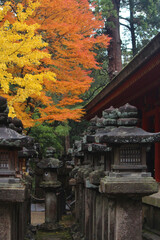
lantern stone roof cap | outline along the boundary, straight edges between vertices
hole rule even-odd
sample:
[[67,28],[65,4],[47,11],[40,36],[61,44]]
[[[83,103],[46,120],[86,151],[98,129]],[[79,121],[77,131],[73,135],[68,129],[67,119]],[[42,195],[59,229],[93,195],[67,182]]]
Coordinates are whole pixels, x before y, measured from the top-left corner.
[[134,126],[132,127],[126,127],[122,126],[114,129],[114,130],[107,133],[105,133],[95,137],[95,141],[99,143],[121,143],[149,143],[160,142],[160,133],[153,133],[147,132],[140,128]]
[[34,148],[26,148],[24,146],[22,150],[18,152],[18,157],[29,157],[27,158],[32,157],[37,157],[38,153]]
[[96,126],[97,120],[98,120],[98,116],[96,115],[95,117],[90,120],[90,125],[92,126]]
[[123,112],[136,112],[137,114],[137,107],[134,106],[129,104],[130,103],[126,103],[126,104],[118,108],[118,111]]
[[118,118],[118,109],[113,107],[112,105],[110,108],[106,109],[103,111],[102,110],[102,115],[103,117],[109,119],[107,118],[111,119],[115,119]]
[[43,159],[36,165],[40,168],[45,169],[58,169],[58,168],[62,167],[63,163],[58,159],[54,158],[45,158],[47,159]]
[[20,147],[33,145],[34,140],[32,140],[34,139],[28,136],[22,135],[11,129],[7,127],[0,127],[0,146],[5,146],[16,147]]

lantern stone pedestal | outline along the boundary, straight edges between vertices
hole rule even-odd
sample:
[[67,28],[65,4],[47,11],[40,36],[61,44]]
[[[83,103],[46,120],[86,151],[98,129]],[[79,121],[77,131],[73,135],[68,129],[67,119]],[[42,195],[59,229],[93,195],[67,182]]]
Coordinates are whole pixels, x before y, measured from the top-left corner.
[[129,176],[117,175],[114,176],[109,176],[101,179],[100,188],[100,192],[106,195],[109,201],[108,208],[108,233],[107,240],[119,239],[128,240],[126,239],[135,240],[142,240],[142,197],[150,194],[158,190],[157,184],[153,178],[146,176],[140,176],[139,174],[127,175]]
[[55,231],[61,228],[61,227],[58,222],[59,221],[58,214],[57,194],[59,191],[61,187],[61,183],[57,180],[57,169],[61,167],[62,163],[57,159],[53,158],[53,155],[55,151],[54,148],[48,148],[47,151],[47,155],[45,159],[41,159],[43,160],[37,164],[38,167],[43,169],[44,171],[43,176],[43,180],[40,184],[40,187],[44,189],[45,191],[45,223],[40,226],[40,229],[52,231]]
[[47,230],[57,230],[61,227],[60,226],[58,222],[59,221],[58,217],[57,196],[56,194],[58,190],[61,186],[61,183],[57,181],[54,183],[53,181],[52,183],[42,182],[40,186],[45,189],[45,224],[44,224],[40,227]]

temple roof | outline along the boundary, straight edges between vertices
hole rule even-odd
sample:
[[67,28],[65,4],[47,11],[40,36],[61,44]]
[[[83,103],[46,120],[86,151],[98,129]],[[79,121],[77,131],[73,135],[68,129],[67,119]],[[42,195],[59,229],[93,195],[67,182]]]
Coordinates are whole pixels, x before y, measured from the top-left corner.
[[159,88],[160,66],[160,32],[127,64],[112,80],[103,88],[101,92],[96,95],[84,108],[86,112],[84,116],[85,119],[89,120],[97,115],[101,116],[103,110],[111,106],[118,107],[128,102],[135,104],[134,101],[139,97],[144,94],[148,91],[155,87]]

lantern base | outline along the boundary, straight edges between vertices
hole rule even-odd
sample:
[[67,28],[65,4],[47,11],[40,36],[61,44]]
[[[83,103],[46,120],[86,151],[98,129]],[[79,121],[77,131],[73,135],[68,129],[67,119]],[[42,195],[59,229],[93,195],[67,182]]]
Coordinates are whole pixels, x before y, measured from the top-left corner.
[[63,229],[63,227],[58,223],[44,223],[40,225],[39,228],[40,230],[47,231],[58,231]]

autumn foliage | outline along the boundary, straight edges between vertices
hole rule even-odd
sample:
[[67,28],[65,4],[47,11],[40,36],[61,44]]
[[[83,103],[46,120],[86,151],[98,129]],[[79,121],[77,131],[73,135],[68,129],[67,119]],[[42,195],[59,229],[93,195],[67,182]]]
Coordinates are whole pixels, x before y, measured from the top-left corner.
[[[42,55],[37,55],[39,56],[37,64],[33,61],[25,63],[17,68],[16,71],[7,69],[9,72],[13,71],[17,77],[22,68],[25,74],[27,74],[31,72],[38,75],[44,73],[48,73],[48,77],[41,78],[41,83],[43,86],[39,91],[41,94],[34,92],[27,97],[24,102],[14,101],[13,105],[18,117],[27,119],[25,113],[28,113],[28,116],[34,115],[36,110],[39,121],[49,120],[51,121],[56,120],[63,121],[67,119],[72,119],[76,120],[80,118],[82,114],[82,109],[78,108],[77,105],[82,102],[81,97],[80,97],[89,87],[93,79],[89,75],[92,69],[99,68],[98,64],[95,59],[96,53],[95,55],[94,49],[98,47],[107,47],[109,43],[109,37],[102,35],[97,35],[96,31],[104,26],[100,16],[95,17],[87,0],[40,0],[37,8],[33,7],[37,2],[30,4],[31,0],[24,0],[22,3],[25,9],[24,13],[28,13],[28,16],[23,20],[23,24],[29,28],[34,28],[35,37],[42,38],[41,44],[45,44],[42,51],[42,47],[35,44],[30,44],[31,52],[41,51]],[[56,82],[52,79],[55,77],[51,73],[56,73]],[[32,81],[31,86],[36,79],[32,78],[28,81]],[[14,18],[13,22],[16,21],[17,15],[11,16]],[[20,53],[21,55],[25,56],[25,53]],[[26,11],[30,5],[30,10]],[[25,125],[30,125],[27,121]],[[1,88],[3,91],[2,84],[1,84]],[[16,6],[12,6],[16,9]]]
[[[13,117],[17,116],[19,118],[27,125],[32,125],[33,123],[31,115],[26,113],[26,102],[28,98],[35,94],[40,97],[43,88],[45,78],[52,82],[55,82],[55,74],[50,71],[46,71],[45,67],[39,72],[32,69],[37,69],[41,66],[43,58],[49,59],[51,55],[41,49],[48,47],[47,46],[48,44],[42,41],[42,36],[39,34],[35,34],[35,30],[40,26],[37,24],[27,24],[26,21],[32,14],[35,9],[39,4],[30,2],[24,13],[24,7],[20,4],[17,5],[16,10],[16,15],[11,14],[11,7],[9,3],[6,3],[0,14],[1,27],[0,28],[0,83],[1,87],[0,92],[1,95],[7,97],[8,101],[9,109],[9,115]],[[6,14],[9,10],[8,19],[4,19]]]

